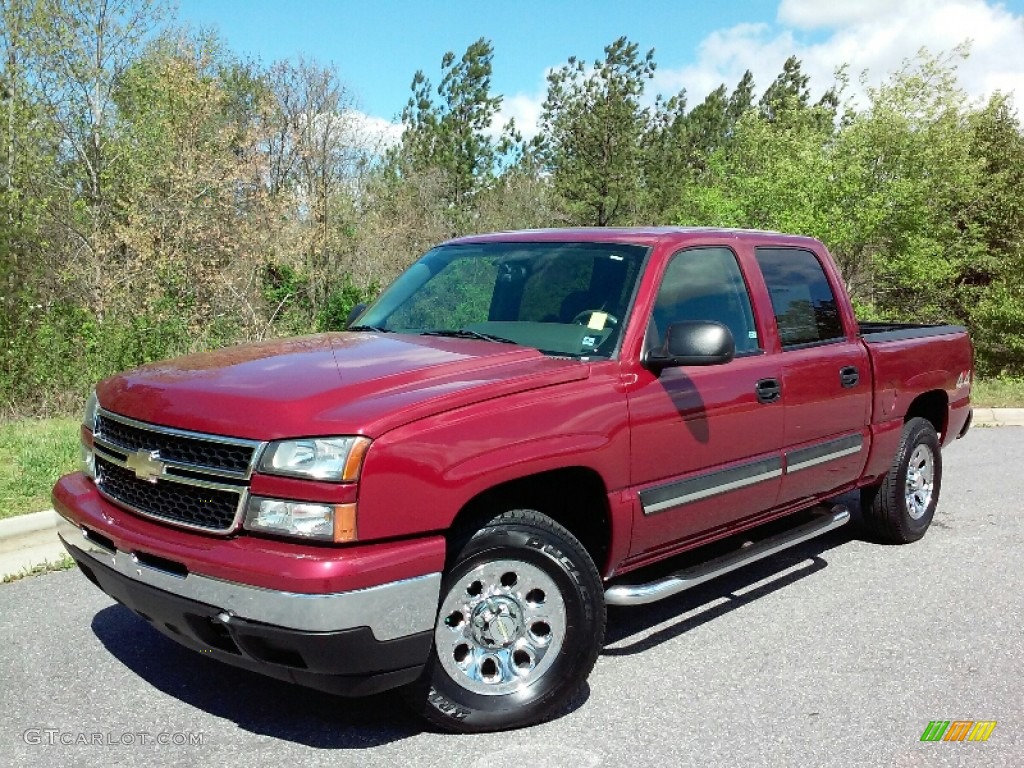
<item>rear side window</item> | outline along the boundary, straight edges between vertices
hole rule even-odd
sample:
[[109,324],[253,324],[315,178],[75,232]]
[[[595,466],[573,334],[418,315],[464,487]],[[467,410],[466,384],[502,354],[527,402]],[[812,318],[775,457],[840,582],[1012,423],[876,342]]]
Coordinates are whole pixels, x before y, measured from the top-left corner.
[[757,248],[756,257],[768,288],[782,344],[786,347],[824,342],[844,338],[844,333],[836,300],[820,262],[812,252],[798,249]]

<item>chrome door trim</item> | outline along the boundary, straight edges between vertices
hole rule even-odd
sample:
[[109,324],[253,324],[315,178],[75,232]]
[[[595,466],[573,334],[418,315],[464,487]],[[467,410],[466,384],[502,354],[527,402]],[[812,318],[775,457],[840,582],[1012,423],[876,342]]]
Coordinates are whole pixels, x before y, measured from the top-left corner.
[[861,452],[864,444],[863,434],[859,433],[838,438],[832,439],[803,448],[786,452],[786,473],[790,474],[841,458]]
[[717,470],[686,479],[646,489],[639,494],[644,514],[649,515],[776,478],[783,474],[781,457],[775,456],[756,460],[724,469]]

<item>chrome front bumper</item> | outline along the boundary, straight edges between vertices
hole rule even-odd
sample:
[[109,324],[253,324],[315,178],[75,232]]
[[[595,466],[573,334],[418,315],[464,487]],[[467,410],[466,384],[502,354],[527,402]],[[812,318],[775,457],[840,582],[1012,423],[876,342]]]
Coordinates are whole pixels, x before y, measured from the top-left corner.
[[359,590],[328,594],[307,594],[278,591],[213,578],[193,573],[180,575],[141,560],[134,554],[112,549],[89,538],[85,531],[61,517],[57,532],[66,547],[87,560],[91,559],[131,580],[180,597],[218,608],[229,618],[233,617],[302,632],[334,632],[368,626],[377,641],[388,641],[433,629],[439,597],[441,573],[434,573]]

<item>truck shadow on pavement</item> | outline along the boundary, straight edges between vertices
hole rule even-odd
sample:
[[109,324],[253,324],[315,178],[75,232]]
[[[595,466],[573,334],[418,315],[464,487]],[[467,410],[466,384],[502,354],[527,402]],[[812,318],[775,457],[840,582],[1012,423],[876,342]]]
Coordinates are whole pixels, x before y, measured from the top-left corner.
[[423,728],[394,693],[387,693],[360,699],[340,697],[280,681],[230,666],[178,645],[161,634],[127,608],[118,604],[105,608],[94,616],[91,629],[108,651],[130,671],[158,690],[192,707],[233,722],[246,731],[324,749],[363,749],[398,741],[420,733]]
[[[189,706],[233,722],[246,731],[321,749],[366,749],[402,740],[424,732],[423,725],[394,692],[363,698],[345,698],[298,686],[227,665],[180,646],[160,633],[124,606],[116,604],[98,611],[91,624],[94,634],[110,654],[146,683]],[[582,706],[589,697],[590,687],[585,685],[557,716],[562,716]]]
[[856,540],[869,541],[861,523],[856,497],[850,495],[838,498],[852,510],[851,522],[840,528],[672,597],[651,604],[633,607],[609,606],[603,657],[626,656],[640,653],[683,634],[823,570],[829,565],[822,555],[829,550]]

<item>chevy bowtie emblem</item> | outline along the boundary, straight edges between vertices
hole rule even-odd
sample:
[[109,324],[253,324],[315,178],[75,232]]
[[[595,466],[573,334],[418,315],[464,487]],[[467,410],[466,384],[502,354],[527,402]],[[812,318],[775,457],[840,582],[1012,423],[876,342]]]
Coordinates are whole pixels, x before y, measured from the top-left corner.
[[157,478],[164,474],[166,466],[159,458],[159,451],[149,451],[141,449],[128,455],[126,465],[128,469],[134,471],[137,478],[153,483],[157,483]]

